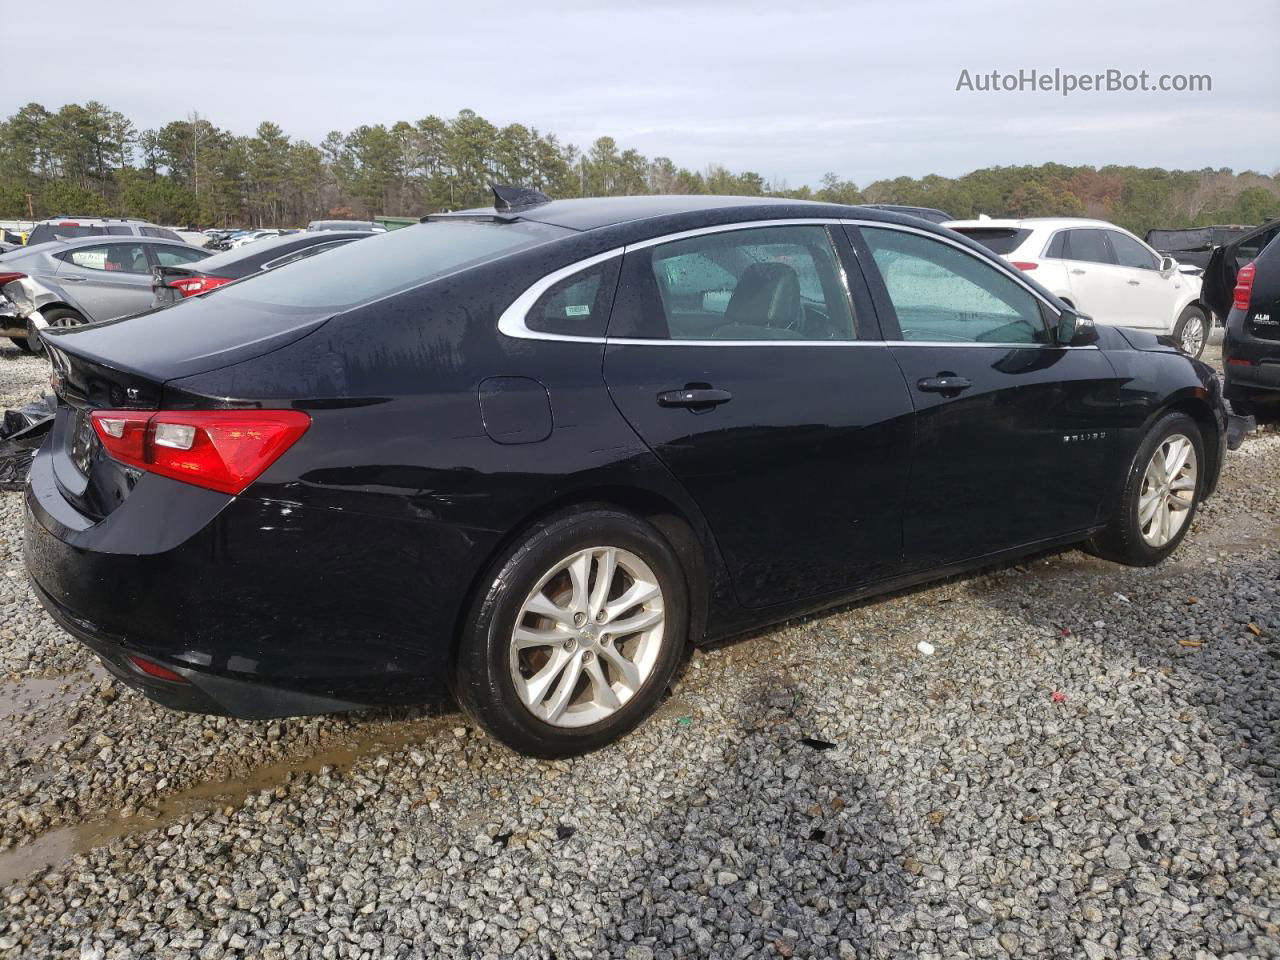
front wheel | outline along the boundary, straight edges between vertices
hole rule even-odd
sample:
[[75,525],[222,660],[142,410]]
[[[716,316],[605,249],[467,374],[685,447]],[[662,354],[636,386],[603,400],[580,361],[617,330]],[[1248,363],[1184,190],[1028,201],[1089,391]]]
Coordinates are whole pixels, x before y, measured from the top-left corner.
[[454,690],[464,710],[493,735],[520,753],[549,758],[578,755],[609,743],[637,726],[659,702],[682,656],[686,640],[688,599],[683,573],[670,546],[658,531],[636,516],[608,509],[591,509],[540,522],[488,573],[460,645],[454,677]]
[[1203,489],[1204,447],[1200,429],[1192,417],[1174,411],[1158,419],[1140,446],[1128,472],[1123,490],[1106,529],[1092,540],[1091,545],[1100,556],[1131,566],[1149,566],[1161,562],[1175,550],[1186,534],[1194,517]]
[[1173,331],[1173,338],[1182,351],[1194,359],[1200,359],[1209,336],[1209,325],[1205,311],[1196,305],[1189,305],[1180,315]]

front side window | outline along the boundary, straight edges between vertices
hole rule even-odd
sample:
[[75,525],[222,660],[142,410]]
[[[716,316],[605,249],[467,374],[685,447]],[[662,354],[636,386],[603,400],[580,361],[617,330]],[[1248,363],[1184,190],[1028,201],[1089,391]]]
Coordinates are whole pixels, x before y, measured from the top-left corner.
[[568,277],[549,288],[526,314],[525,325],[530,330],[558,335],[600,337],[604,335],[620,266],[620,258],[614,257]]
[[1136,240],[1129,236],[1115,231],[1109,231],[1108,235],[1118,264],[1122,266],[1156,271],[1159,267],[1159,259]]
[[1103,229],[1074,229],[1067,232],[1064,257],[1071,260],[1107,264],[1111,264],[1115,262],[1107,245]]
[[631,288],[619,297],[636,313],[622,318],[617,335],[680,340],[854,340],[854,319],[840,264],[826,228],[820,225],[757,227],[705,234],[628,252],[624,286]]
[[1044,343],[1047,336],[1038,301],[1030,292],[994,266],[947,243],[921,235],[894,230],[863,227],[862,232],[888,293],[904,340],[937,342]]
[[98,271],[137,274],[149,273],[150,267],[144,246],[140,243],[114,243],[102,245],[78,248],[61,255],[62,259],[76,267]]

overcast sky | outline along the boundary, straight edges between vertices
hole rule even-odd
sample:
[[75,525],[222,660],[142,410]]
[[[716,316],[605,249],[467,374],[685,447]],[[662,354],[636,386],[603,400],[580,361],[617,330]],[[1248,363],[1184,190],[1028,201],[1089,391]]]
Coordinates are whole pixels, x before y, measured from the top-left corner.
[[[714,162],[797,186],[832,170],[862,185],[883,176],[957,175],[981,166],[1047,162],[1254,169],[1267,173],[1280,169],[1280,1],[1137,0],[851,0],[842,4],[804,0],[651,0],[506,4],[321,0],[206,3],[0,0],[0,35],[6,37],[0,111],[5,116],[31,100],[50,108],[97,98],[148,128],[197,110],[220,127],[247,134],[262,120],[276,121],[291,135],[317,142],[330,130],[473,109],[496,124],[523,122],[583,147],[604,134],[649,156],[665,155],[695,170]],[[1021,68],[1092,73],[1108,70],[1212,75],[1211,93],[957,93],[959,75]]]

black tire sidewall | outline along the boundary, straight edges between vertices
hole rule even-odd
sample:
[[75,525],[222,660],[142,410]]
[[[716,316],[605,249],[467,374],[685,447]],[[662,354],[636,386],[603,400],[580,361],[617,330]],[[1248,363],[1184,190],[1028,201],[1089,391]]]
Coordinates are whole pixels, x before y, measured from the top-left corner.
[[[1162,561],[1176,550],[1194,522],[1202,495],[1206,465],[1203,438],[1196,421],[1184,413],[1172,412],[1156,421],[1139,447],[1131,467],[1120,506],[1119,525],[1116,547],[1121,555],[1117,559],[1135,565],[1153,565]],[[1138,518],[1139,502],[1144,474],[1157,447],[1173,434],[1182,434],[1191,440],[1196,456],[1196,486],[1189,514],[1179,530],[1170,542],[1159,548],[1151,546],[1142,536]]]
[[[454,677],[455,692],[463,708],[491,734],[521,753],[548,758],[573,756],[599,748],[635,728],[656,707],[682,658],[687,640],[688,594],[684,574],[672,548],[657,530],[641,519],[620,511],[594,509],[563,516],[539,524],[490,568],[461,638]],[[641,557],[653,570],[663,592],[665,620],[661,654],[644,686],[619,710],[598,724],[575,729],[555,727],[536,718],[520,702],[508,669],[509,643],[519,611],[535,583],[552,565],[580,549],[605,545],[621,547]]]

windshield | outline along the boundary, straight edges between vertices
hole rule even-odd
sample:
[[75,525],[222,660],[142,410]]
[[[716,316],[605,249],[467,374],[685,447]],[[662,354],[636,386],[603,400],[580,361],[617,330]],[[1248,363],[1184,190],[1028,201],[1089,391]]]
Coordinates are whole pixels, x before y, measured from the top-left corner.
[[271,305],[339,311],[380,298],[472,266],[564,236],[571,231],[544,224],[519,221],[511,223],[459,221],[428,222],[384,234],[376,234],[333,251],[320,258],[307,258],[280,270],[256,274],[227,288],[220,296]]

